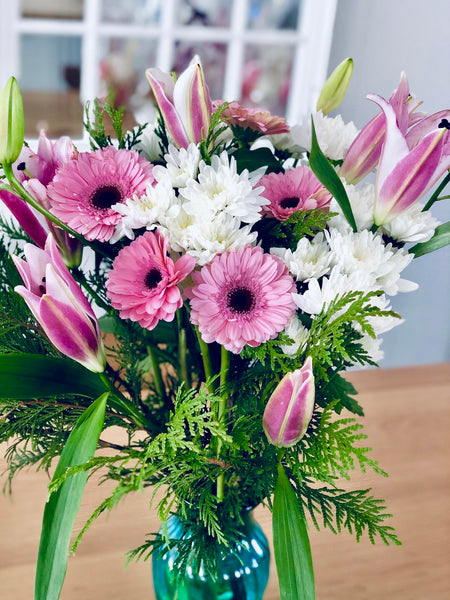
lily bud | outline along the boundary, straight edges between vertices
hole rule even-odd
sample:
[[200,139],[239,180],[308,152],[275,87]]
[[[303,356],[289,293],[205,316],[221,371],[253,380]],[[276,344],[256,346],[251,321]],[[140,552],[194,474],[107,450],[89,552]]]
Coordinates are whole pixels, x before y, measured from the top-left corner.
[[187,68],[179,77],[175,83],[170,75],[157,68],[147,69],[146,74],[165,124],[167,130],[176,146],[186,148],[192,142],[198,144],[208,133],[211,119],[212,107],[208,88],[205,82],[202,68],[199,57],[195,55]]
[[4,164],[12,164],[18,157],[22,149],[24,141],[24,115],[22,98],[17,80],[13,77],[10,77],[0,94],[0,162]]
[[345,95],[353,73],[353,61],[351,58],[347,58],[338,65],[333,71],[325,83],[323,87],[317,102],[316,110],[321,111],[325,115],[329,113],[336,108],[342,101]]
[[97,319],[88,301],[64,264],[53,237],[49,234],[44,251],[31,244],[26,244],[24,250],[26,261],[14,256],[12,258],[26,286],[16,286],[15,291],[22,296],[53,345],[62,353],[94,372],[104,372],[106,357]]
[[269,441],[279,447],[289,447],[295,445],[304,435],[307,429],[313,413],[315,393],[314,378],[312,368],[312,360],[309,356],[301,368],[285,375],[272,394],[266,406],[263,417],[263,427]]

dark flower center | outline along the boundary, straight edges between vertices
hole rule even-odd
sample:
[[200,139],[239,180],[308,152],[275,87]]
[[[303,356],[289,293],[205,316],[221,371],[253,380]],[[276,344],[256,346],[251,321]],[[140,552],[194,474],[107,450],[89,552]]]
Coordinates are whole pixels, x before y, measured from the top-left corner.
[[280,205],[283,209],[296,208],[301,200],[297,197],[288,197],[281,200]]
[[115,186],[111,185],[106,185],[100,187],[95,191],[91,197],[92,205],[96,208],[100,210],[105,210],[109,209],[113,205],[120,202],[122,199],[122,194],[120,189]]
[[249,288],[243,287],[236,287],[228,292],[227,297],[227,305],[229,309],[233,312],[242,314],[243,313],[248,313],[254,308],[256,301],[255,297],[253,293]]
[[145,284],[147,288],[151,290],[157,287],[160,281],[161,283],[162,277],[161,272],[155,267],[151,269],[150,269],[145,278]]

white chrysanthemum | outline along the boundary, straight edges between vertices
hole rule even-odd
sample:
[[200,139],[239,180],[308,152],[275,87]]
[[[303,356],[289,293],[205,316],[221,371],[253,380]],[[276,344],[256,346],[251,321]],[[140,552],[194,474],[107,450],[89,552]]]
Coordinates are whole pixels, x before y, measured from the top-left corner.
[[172,249],[177,252],[185,252],[190,246],[191,227],[194,223],[194,217],[187,214],[181,206],[175,218],[167,219],[163,225],[159,225],[158,229],[163,235],[169,239],[169,244]]
[[253,245],[256,240],[257,232],[251,232],[251,225],[241,227],[238,219],[227,214],[222,213],[211,221],[204,221],[191,225],[188,232],[189,240],[189,247],[186,248],[186,252],[195,257],[197,264],[202,266],[210,262],[217,254],[222,253],[228,250],[235,250],[245,245],[249,244]]
[[[375,189],[373,184],[367,183],[358,187],[348,184],[342,180],[342,182],[346,190],[358,230],[369,229],[373,226],[373,213],[375,201]],[[343,233],[352,231],[350,224],[348,222],[335,198],[332,198],[329,211],[339,213],[328,221],[329,227],[337,229]]]
[[254,223],[261,219],[261,208],[271,202],[258,194],[263,191],[263,187],[254,188],[262,175],[263,169],[251,174],[245,169],[241,174],[237,173],[236,160],[225,152],[218,156],[212,156],[211,165],[200,162],[198,180],[188,180],[186,187],[180,190],[180,195],[183,200],[183,207],[186,212],[200,220],[210,221],[216,215],[222,212],[238,218],[243,223]]
[[257,237],[257,233],[251,231],[251,225],[242,227],[238,218],[222,213],[218,215],[209,221],[198,220],[181,209],[175,218],[166,220],[164,226],[158,226],[158,230],[164,235],[168,237],[172,249],[178,252],[188,253],[196,259],[197,264],[202,266],[210,262],[217,254],[249,244],[253,245]]
[[125,203],[116,204],[112,208],[125,217],[118,223],[113,237],[111,241],[116,241],[126,236],[130,239],[134,239],[135,235],[134,230],[142,228],[152,229],[158,224],[163,224],[176,218],[180,210],[180,204],[169,180],[164,180],[154,186],[147,185],[146,194],[140,197],[135,196],[131,199],[127,199]]
[[366,230],[357,233],[349,232],[343,235],[337,229],[325,233],[333,256],[333,263],[344,273],[348,275],[356,273],[364,285],[364,290],[381,290],[390,295],[394,295],[401,291],[411,291],[417,287],[414,283],[400,279],[400,272],[409,264],[413,257],[405,251],[393,249],[392,244],[385,245],[381,237]]
[[157,162],[161,160],[162,156],[160,145],[160,137],[155,133],[156,123],[152,124],[148,123],[141,135],[139,142],[132,148],[136,150],[141,154],[150,162]]
[[263,140],[270,140],[270,148],[275,148],[282,151],[287,151],[292,155],[294,159],[300,158],[307,150],[304,146],[298,144],[296,138],[302,134],[296,131],[302,127],[299,125],[295,125],[290,128],[290,132],[281,133],[263,137],[258,139],[255,143],[252,148],[258,147],[257,144],[263,146],[265,145]]
[[434,218],[430,211],[423,211],[423,205],[416,203],[403,212],[393,218],[390,222],[383,225],[383,231],[390,237],[398,241],[407,243],[409,242],[420,243],[428,241],[433,235],[436,228],[441,222]]
[[[314,124],[318,143],[323,153],[329,158],[333,160],[342,160],[358,133],[357,129],[353,122],[345,123],[340,115],[334,117],[324,116],[321,111],[313,113]],[[311,123],[309,118],[298,126],[290,130],[295,144],[305,149],[309,152],[311,149]]]
[[306,238],[300,239],[294,252],[289,249],[279,248],[271,248],[271,253],[280,257],[297,281],[307,281],[312,278],[318,278],[329,272],[332,255],[322,232],[321,232],[311,241]]
[[309,281],[307,290],[302,294],[292,294],[296,305],[304,312],[313,315],[319,314],[323,308],[327,308],[330,304],[337,296],[341,296],[349,292],[356,291],[368,292],[370,290],[365,287],[366,283],[361,277],[359,273],[354,273],[347,275],[341,272],[338,265],[331,270],[329,275],[322,278],[321,283],[315,278]]
[[[384,357],[384,353],[380,346],[381,346],[383,340],[380,338],[373,338],[367,334],[363,334],[363,335],[359,341],[362,347],[367,353],[369,358],[374,362],[378,364]],[[354,366],[360,366],[360,363],[356,362],[355,361]]]
[[296,354],[300,351],[303,351],[306,345],[309,335],[309,331],[300,321],[295,315],[285,328],[284,333],[288,335],[293,342],[292,344],[281,345],[280,347],[285,354],[292,356]]
[[[367,321],[372,327],[376,336],[379,336],[389,331],[393,328],[404,322],[404,320],[393,314],[392,315],[376,316],[371,316],[367,318]],[[379,294],[381,295],[372,296],[370,300],[370,305],[375,307],[383,311],[392,311],[389,298],[384,294]]]
[[165,155],[166,166],[156,165],[153,169],[153,175],[158,182],[162,182],[164,179],[168,179],[174,188],[181,188],[185,187],[188,181],[195,178],[197,174],[201,156],[198,148],[193,142],[186,148],[177,149],[174,145],[169,145],[169,153]]
[[[373,328],[376,337],[374,338],[366,333],[363,334],[361,340],[359,341],[371,360],[377,363],[384,357],[384,353],[380,348],[382,341],[380,336],[394,327],[404,322],[403,319],[390,315],[385,316],[376,316],[368,317],[367,321]],[[370,301],[370,304],[384,311],[391,311],[390,300],[383,294],[378,296],[373,296]],[[353,325],[356,330],[360,331],[360,327],[357,322]]]

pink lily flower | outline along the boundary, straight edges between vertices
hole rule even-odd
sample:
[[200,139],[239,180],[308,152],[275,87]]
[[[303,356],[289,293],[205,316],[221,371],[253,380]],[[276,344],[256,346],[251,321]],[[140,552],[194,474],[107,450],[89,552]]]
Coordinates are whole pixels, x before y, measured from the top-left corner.
[[29,147],[24,146],[20,154],[13,167],[16,177],[22,182],[30,178],[36,178],[46,187],[53,179],[57,169],[68,161],[78,157],[78,152],[71,139],[67,136],[63,136],[54,141],[50,140],[44,131],[41,131],[38,142],[37,153],[33,152]]
[[31,244],[26,244],[24,250],[26,260],[13,256],[14,262],[26,286],[16,286],[15,291],[23,297],[33,314],[44,330],[53,345],[61,352],[94,372],[103,372],[106,364],[106,357],[97,319],[88,301],[64,264],[53,237],[49,234],[44,251]]
[[[34,198],[46,209],[50,211],[51,207],[47,197],[46,187],[53,179],[58,168],[67,162],[78,157],[78,152],[71,139],[65,135],[52,142],[42,130],[39,138],[37,154],[25,145],[13,166],[13,170],[17,178]],[[81,242],[54,224],[20,198],[12,191],[0,190],[0,199],[8,208],[26,233],[40,248],[44,248],[48,233],[52,232],[65,263],[69,268],[79,266],[82,256],[82,247]]]
[[[386,136],[383,146],[376,179],[375,190],[376,199],[374,211],[374,223],[379,226],[384,224],[416,202],[430,189],[450,166],[449,130],[439,124],[434,116],[427,123],[420,125],[421,135],[410,134],[409,141],[416,143],[412,148],[408,145],[408,135],[404,135],[397,123],[396,115],[392,106],[381,97],[369,94],[368,98],[378,104],[382,110],[382,114],[386,124]],[[422,133],[429,130],[430,125],[435,127],[422,137]]]
[[19,197],[13,190],[9,191],[5,189],[0,189],[0,199],[16,219],[22,228],[27,234],[40,248],[44,248],[49,229],[45,218],[29,206],[26,201]]
[[[341,173],[348,183],[356,183],[374,170],[378,163],[386,131],[385,121],[382,113],[378,114],[365,125],[353,142],[347,152],[342,165]],[[389,102],[395,112],[400,128],[404,134],[409,127],[421,119],[425,115],[415,112],[419,105],[410,94],[406,75],[402,73],[399,85],[390,97]]]
[[166,129],[176,146],[186,148],[192,142],[197,144],[207,135],[211,121],[212,105],[199,57],[195,55],[188,67],[179,77],[175,83],[171,75],[156,68],[147,69],[146,74],[165,123]]
[[315,396],[315,388],[311,357],[308,357],[301,368],[285,375],[272,394],[266,406],[263,417],[263,427],[269,441],[279,447],[289,447],[295,445],[304,435],[307,429],[313,413]]

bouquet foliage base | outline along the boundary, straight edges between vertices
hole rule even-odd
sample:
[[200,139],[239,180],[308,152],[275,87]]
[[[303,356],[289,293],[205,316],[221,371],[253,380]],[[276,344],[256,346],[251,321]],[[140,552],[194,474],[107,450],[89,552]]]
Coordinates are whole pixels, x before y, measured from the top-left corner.
[[190,533],[178,516],[172,515],[164,525],[162,529],[171,540],[170,545],[162,545],[153,555],[153,578],[156,600],[262,600],[269,576],[270,553],[267,538],[259,525],[252,516],[252,512],[246,512],[242,517],[241,536],[227,548],[221,551],[217,559],[217,577],[214,579],[206,573],[201,564],[195,565],[193,553],[186,562],[186,566],[181,575],[175,573],[174,562],[178,554],[177,539],[184,543],[189,539]]

